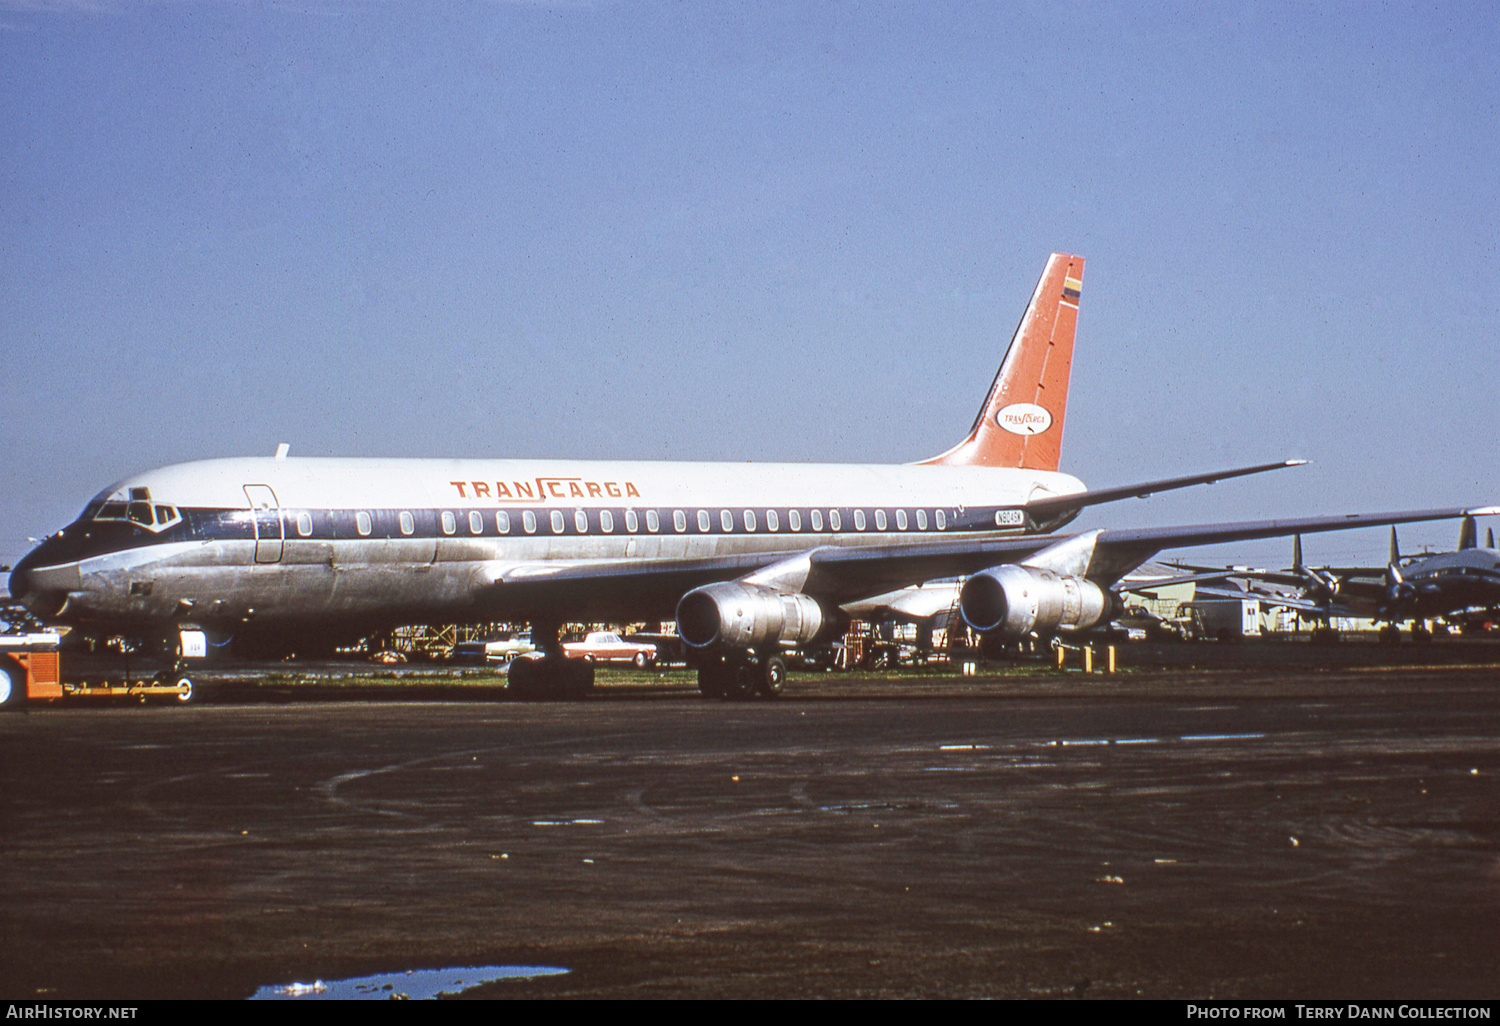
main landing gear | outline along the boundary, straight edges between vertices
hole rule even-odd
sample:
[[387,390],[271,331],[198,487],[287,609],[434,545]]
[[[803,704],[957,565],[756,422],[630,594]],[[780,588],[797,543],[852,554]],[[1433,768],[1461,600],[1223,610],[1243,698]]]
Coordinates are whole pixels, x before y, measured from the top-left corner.
[[[1433,632],[1428,629],[1424,621],[1413,620],[1410,630],[1410,638],[1413,643],[1418,645],[1431,644],[1433,637]],[[1381,643],[1388,644],[1398,644],[1401,640],[1401,632],[1398,624],[1392,621],[1381,628],[1378,635]]]
[[538,701],[576,700],[588,697],[594,686],[594,664],[590,659],[568,659],[559,639],[560,622],[532,622],[532,642],[541,654],[521,656],[509,662],[507,693],[521,700]]
[[742,700],[755,696],[773,700],[781,694],[786,678],[786,664],[779,655],[762,656],[747,653],[707,658],[698,668],[698,683],[700,691],[707,699]]

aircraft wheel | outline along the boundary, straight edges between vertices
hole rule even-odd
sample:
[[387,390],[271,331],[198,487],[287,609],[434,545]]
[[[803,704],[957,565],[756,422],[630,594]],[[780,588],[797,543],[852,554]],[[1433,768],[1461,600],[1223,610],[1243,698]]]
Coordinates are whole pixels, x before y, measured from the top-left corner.
[[726,666],[724,698],[735,701],[747,699],[756,691],[758,678],[757,667],[744,659]]
[[780,656],[770,656],[759,666],[755,684],[757,693],[765,698],[772,699],[776,698],[781,694],[786,678],[786,664]]
[[595,667],[592,658],[584,661],[564,660],[561,670],[561,697],[570,700],[585,698],[592,692],[595,682]]
[[698,669],[698,687],[703,697],[714,700],[723,699],[725,691],[725,678],[727,669],[722,661],[718,659],[712,659],[701,664]]
[[11,711],[21,709],[26,703],[27,697],[26,674],[19,664],[9,659],[0,659],[0,710]]
[[506,695],[522,700],[533,700],[539,697],[539,660],[522,657],[512,660],[507,675]]

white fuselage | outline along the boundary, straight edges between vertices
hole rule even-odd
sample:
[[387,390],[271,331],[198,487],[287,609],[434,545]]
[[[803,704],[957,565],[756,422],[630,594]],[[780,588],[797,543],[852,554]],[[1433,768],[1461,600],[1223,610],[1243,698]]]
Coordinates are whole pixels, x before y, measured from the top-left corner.
[[[78,521],[45,543],[17,569],[22,589],[67,599],[55,618],[80,624],[132,626],[192,623],[215,625],[374,620],[389,623],[525,617],[486,587],[510,574],[577,562],[704,559],[742,553],[798,552],[822,545],[896,545],[943,535],[1014,534],[1055,526],[1030,524],[1020,509],[1030,499],[1081,492],[1084,485],[1069,475],[1028,470],[918,465],[882,465],[298,458],[236,458],[167,466],[121,481],[95,498]],[[619,609],[615,618],[628,621],[662,616],[661,609]]]

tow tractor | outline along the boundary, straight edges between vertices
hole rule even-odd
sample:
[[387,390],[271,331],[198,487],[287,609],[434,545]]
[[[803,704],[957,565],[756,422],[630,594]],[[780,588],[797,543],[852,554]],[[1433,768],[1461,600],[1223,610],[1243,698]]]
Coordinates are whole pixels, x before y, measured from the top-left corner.
[[[154,697],[166,697],[185,704],[193,700],[193,685],[190,677],[181,673],[161,674],[147,681],[102,682],[96,683],[66,681],[62,678],[59,648],[61,635],[51,630],[31,633],[0,634],[0,710],[8,711],[23,708],[29,700],[55,700],[68,698],[129,697],[143,702]],[[184,650],[195,640],[188,637],[192,632],[183,632]]]

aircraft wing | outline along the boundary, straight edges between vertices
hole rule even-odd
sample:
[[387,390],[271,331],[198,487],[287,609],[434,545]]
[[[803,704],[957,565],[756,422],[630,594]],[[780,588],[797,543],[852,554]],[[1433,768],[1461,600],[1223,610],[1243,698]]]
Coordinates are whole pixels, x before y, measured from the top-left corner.
[[1076,565],[1063,569],[1109,587],[1162,549],[1460,517],[1463,508],[1422,511],[1348,515],[1175,527],[1093,531],[1085,534],[936,539],[893,545],[837,546],[691,559],[646,561],[632,560],[494,565],[481,581],[477,600],[498,618],[530,616],[544,609],[572,619],[627,620],[665,619],[673,615],[677,601],[692,588],[719,581],[754,577],[786,592],[798,591],[842,605],[927,581],[962,576],[1005,563],[1022,563],[1046,549],[1076,549]]
[[1177,527],[1105,530],[1100,532],[1086,576],[1095,581],[1112,583],[1162,550],[1167,549],[1333,531],[1462,517],[1471,512],[1462,508],[1333,516]]
[[1036,499],[1026,503],[1025,510],[1039,523],[1070,513],[1075,513],[1084,507],[1131,498],[1143,498],[1158,492],[1178,489],[1295,466],[1305,465],[1308,461],[1297,459],[1266,464],[1102,489],[1091,490],[1067,495]]
[[1246,600],[1257,600],[1268,606],[1284,607],[1305,612],[1338,616],[1353,616],[1357,615],[1354,611],[1337,602],[1327,604],[1308,599],[1299,595],[1250,590],[1208,588],[1198,590],[1194,599],[1211,598]]
[[1248,573],[1227,568],[1215,571],[1208,570],[1178,576],[1139,581],[1127,587],[1123,585],[1116,590],[1133,593],[1148,593],[1162,588],[1191,583],[1219,582],[1234,578],[1253,577],[1260,579],[1255,572]]

